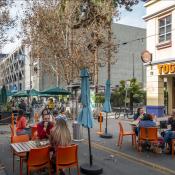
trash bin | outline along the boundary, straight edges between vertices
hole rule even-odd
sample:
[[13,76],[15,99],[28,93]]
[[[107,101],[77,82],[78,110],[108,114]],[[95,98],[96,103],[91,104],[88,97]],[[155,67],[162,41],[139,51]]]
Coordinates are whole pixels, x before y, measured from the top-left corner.
[[83,140],[82,137],[82,130],[80,124],[79,125],[77,121],[74,121],[72,125],[73,129],[73,140],[75,141],[79,141]]

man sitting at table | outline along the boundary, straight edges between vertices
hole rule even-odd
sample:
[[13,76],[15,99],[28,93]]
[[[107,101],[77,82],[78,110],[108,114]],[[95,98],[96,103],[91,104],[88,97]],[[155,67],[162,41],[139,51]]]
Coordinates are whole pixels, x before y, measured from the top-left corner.
[[52,121],[51,123],[50,120],[50,114],[49,110],[45,109],[42,111],[42,118],[43,122],[42,120],[39,124],[38,122],[37,128],[38,138],[41,139],[47,139],[50,134],[50,130],[52,129],[53,125]]
[[174,110],[171,116],[168,120],[168,125],[172,126],[171,127],[171,129],[170,130],[166,130],[166,131],[161,133],[161,134],[164,138],[165,142],[168,143],[169,147],[169,150],[166,150],[168,151],[166,152],[171,154],[172,148],[171,140],[174,139],[175,139],[175,112]]

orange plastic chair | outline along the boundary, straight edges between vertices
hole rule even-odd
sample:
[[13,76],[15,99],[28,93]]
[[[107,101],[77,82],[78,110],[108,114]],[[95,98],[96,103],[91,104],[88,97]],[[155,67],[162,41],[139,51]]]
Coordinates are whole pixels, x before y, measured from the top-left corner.
[[139,130],[138,143],[138,150],[142,143],[146,142],[144,141],[150,142],[150,143],[155,145],[158,146],[158,128],[154,127],[145,128],[141,127]]
[[174,149],[175,143],[175,139],[173,139],[171,140],[172,144],[172,158],[174,158]]
[[121,123],[122,122],[117,123],[119,124],[119,129],[118,144],[116,145],[121,146],[122,145],[123,137],[126,136],[132,136],[132,145],[136,145],[136,135],[134,131],[124,131],[123,127]]
[[[22,175],[22,169],[23,161],[26,157],[27,156],[26,153],[16,153],[14,150],[13,152],[13,173],[14,171],[14,162],[15,156],[19,157],[20,159],[20,175]],[[11,143],[14,143],[25,142],[29,141],[29,136],[27,135],[21,135],[19,136],[13,136],[11,139]]]
[[29,175],[31,171],[36,171],[45,167],[47,167],[49,170],[49,175],[51,175],[50,157],[49,153],[49,149],[50,147],[48,146],[46,147],[44,147],[32,149],[31,150],[29,153],[29,155],[27,163],[28,171],[28,175]]
[[57,147],[56,156],[56,171],[58,175],[59,169],[68,168],[69,168],[69,175],[70,173],[70,168],[73,167],[77,167],[77,171],[78,175],[80,175],[78,163],[78,145],[74,144],[73,144],[70,146],[63,147],[59,146]]
[[10,125],[11,135],[11,143],[12,141],[12,137],[15,136],[16,136],[15,126],[14,125]]

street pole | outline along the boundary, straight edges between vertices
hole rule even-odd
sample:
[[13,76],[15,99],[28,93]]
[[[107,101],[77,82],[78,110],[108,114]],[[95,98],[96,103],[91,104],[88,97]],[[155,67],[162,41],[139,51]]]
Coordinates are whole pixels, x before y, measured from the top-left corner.
[[134,53],[132,54],[133,64],[133,80],[135,77],[135,66],[134,57]]

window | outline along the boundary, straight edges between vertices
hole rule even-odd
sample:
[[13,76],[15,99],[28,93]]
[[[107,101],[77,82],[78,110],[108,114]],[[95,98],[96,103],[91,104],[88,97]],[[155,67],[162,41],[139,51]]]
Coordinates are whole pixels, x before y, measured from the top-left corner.
[[172,24],[171,19],[171,15],[170,15],[168,16],[167,16],[163,18],[159,19],[159,43],[166,42],[166,41],[170,41],[171,39],[171,22]]

